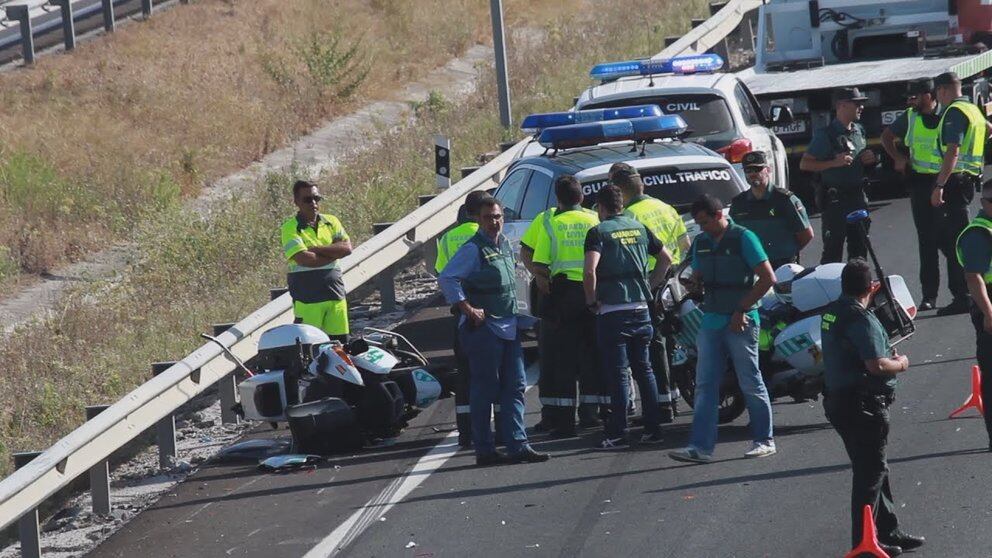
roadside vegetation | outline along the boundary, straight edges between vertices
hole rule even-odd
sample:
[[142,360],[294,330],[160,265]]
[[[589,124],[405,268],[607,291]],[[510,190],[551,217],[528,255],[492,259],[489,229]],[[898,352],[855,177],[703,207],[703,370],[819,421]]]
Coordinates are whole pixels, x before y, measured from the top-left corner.
[[[284,265],[278,253],[277,223],[293,212],[289,192],[293,176],[275,174],[202,217],[176,203],[183,184],[166,180],[173,192],[159,202],[149,194],[127,199],[143,208],[128,218],[129,235],[140,247],[138,261],[119,284],[79,287],[51,319],[17,330],[0,348],[0,366],[4,389],[0,390],[0,475],[8,471],[11,451],[43,448],[81,423],[84,405],[115,401],[149,377],[149,362],[179,359],[201,343],[195,333],[208,330],[211,323],[236,321],[265,302],[268,287],[284,284]],[[436,94],[418,107],[415,123],[384,134],[380,145],[346,159],[336,172],[316,178],[326,199],[324,210],[337,214],[355,241],[369,237],[372,222],[394,221],[416,206],[418,195],[434,191],[431,135],[441,132],[453,139],[453,168],[474,164],[476,154],[492,150],[498,142],[519,137],[519,132],[499,127],[494,80],[488,72],[477,93],[457,104]],[[580,11],[553,17],[530,33],[515,34],[508,47],[515,120],[530,112],[565,109],[577,93],[589,85],[588,70],[593,62],[652,54],[660,50],[665,36],[686,31],[690,16],[706,13],[706,0],[588,0]],[[23,156],[24,167],[61,185],[59,174],[37,157]],[[239,163],[257,155],[229,147],[224,137],[217,137],[209,154],[225,153]],[[205,159],[199,168],[204,173],[219,172],[234,165],[221,157]],[[164,176],[174,176],[173,171],[160,170]]]

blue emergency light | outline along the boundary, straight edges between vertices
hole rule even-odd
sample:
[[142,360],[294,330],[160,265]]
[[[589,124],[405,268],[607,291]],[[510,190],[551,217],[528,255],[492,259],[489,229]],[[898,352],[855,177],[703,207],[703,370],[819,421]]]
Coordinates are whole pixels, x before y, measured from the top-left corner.
[[607,142],[632,141],[646,141],[676,137],[688,130],[685,121],[678,115],[655,116],[574,124],[543,129],[538,139],[538,143],[548,149],[564,149],[589,146]]
[[644,76],[673,73],[678,74],[684,74],[714,72],[722,68],[724,64],[723,58],[715,54],[701,54],[695,55],[675,57],[670,59],[653,59],[605,63],[594,66],[590,72],[592,78],[603,81],[608,81],[630,76]]
[[634,105],[618,108],[579,110],[575,111],[531,114],[525,117],[521,125],[521,129],[534,132],[554,127],[611,120],[659,116],[664,115],[659,105]]

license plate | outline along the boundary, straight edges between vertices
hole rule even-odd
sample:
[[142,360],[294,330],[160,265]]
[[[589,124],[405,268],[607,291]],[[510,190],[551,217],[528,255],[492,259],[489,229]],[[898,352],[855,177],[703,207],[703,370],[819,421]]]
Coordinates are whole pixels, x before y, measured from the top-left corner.
[[772,127],[773,132],[777,135],[791,135],[806,133],[806,120],[796,120],[787,125]]
[[883,111],[881,114],[882,125],[887,126],[891,125],[904,111],[902,110],[895,110],[891,111]]

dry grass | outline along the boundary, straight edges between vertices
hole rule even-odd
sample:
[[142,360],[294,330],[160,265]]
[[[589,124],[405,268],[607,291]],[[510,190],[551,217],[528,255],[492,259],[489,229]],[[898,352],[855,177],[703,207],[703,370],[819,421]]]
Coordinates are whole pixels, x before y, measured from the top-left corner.
[[[372,99],[389,98],[398,86],[416,78],[490,36],[488,3],[477,0],[202,0],[157,14],[148,22],[123,27],[116,34],[83,44],[73,54],[42,57],[35,68],[0,74],[0,247],[0,294],[11,289],[19,273],[37,274],[129,234],[135,223],[197,192],[203,184],[241,167],[314,127],[320,121]],[[303,63],[304,45],[325,45],[339,37],[339,52],[354,46],[357,71],[367,64],[371,72],[350,96],[339,94],[349,78],[326,84]],[[539,23],[578,4],[579,0],[532,3],[525,0],[508,0],[506,10],[511,24],[533,16]]]
[[[107,288],[92,287],[75,292],[55,319],[19,330],[0,349],[0,374],[4,374],[0,396],[0,475],[7,469],[10,451],[45,447],[81,423],[84,405],[114,401],[147,379],[149,362],[181,358],[199,343],[195,332],[208,330],[211,323],[238,320],[265,301],[267,288],[284,281],[276,228],[280,220],[293,212],[288,192],[291,176],[273,176],[234,202],[218,208],[208,220],[174,205],[165,207],[138,225],[135,235],[144,257],[122,284]],[[340,216],[354,239],[367,238],[371,222],[395,220],[416,205],[416,195],[433,191],[431,134],[441,131],[453,138],[454,167],[472,163],[475,154],[489,149],[509,134],[498,125],[494,83],[486,79],[477,95],[454,105],[438,98],[423,107],[416,123],[384,137],[382,146],[344,161],[337,173],[319,178],[331,212]],[[597,61],[658,52],[664,36],[686,29],[690,14],[706,13],[705,0],[593,0],[597,17],[559,17],[545,27],[547,38],[538,48],[526,49],[510,44],[515,114],[563,108],[588,84],[588,66]],[[657,24],[631,25],[631,12]],[[668,13],[687,14],[675,21]]]

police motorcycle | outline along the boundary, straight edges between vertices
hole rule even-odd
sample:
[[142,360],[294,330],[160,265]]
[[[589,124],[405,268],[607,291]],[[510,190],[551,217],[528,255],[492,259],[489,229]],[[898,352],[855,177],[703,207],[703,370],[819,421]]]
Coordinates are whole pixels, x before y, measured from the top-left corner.
[[[808,268],[795,264],[786,264],[775,270],[777,283],[759,302],[760,331],[759,336],[759,360],[762,376],[772,400],[788,396],[798,402],[817,398],[822,391],[824,369],[821,335],[821,319],[827,305],[840,297],[843,263],[831,263]],[[680,264],[673,275],[657,293],[655,301],[661,309],[663,328],[676,339],[670,358],[673,380],[689,405],[693,404],[695,391],[696,345],[695,341],[703,316],[701,308],[702,295],[689,280],[691,270],[687,261]],[[869,306],[889,334],[890,342],[896,344],[913,334],[917,308],[902,276],[884,274],[869,244],[870,255],[874,261],[877,277],[884,277],[884,281],[874,281]],[[719,423],[730,423],[744,412],[746,404],[729,361],[720,388]]]
[[281,423],[288,423],[293,435],[295,450],[310,453],[326,454],[354,449],[397,436],[410,420],[441,397],[445,390],[438,378],[444,376],[403,336],[394,332],[369,327],[364,329],[361,336],[345,345],[331,339],[321,329],[305,324],[286,324],[269,329],[260,336],[257,355],[245,363],[239,363],[247,376],[236,388],[241,400],[233,409],[243,418],[271,423],[274,429]]

